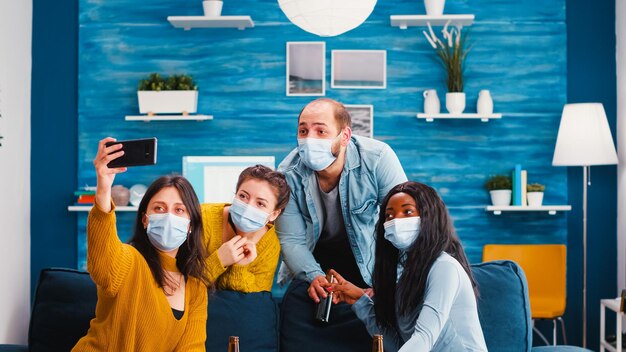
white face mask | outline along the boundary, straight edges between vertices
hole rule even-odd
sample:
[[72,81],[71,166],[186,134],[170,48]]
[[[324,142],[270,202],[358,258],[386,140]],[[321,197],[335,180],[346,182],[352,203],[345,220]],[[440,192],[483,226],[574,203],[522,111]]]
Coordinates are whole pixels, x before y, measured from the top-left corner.
[[[338,138],[328,139],[306,138],[300,138],[298,141],[298,152],[305,165],[315,171],[320,171],[325,169],[329,166],[336,160],[336,156],[332,152],[332,148],[333,142]],[[340,137],[341,133],[337,136]]]
[[410,217],[393,219],[384,223],[384,227],[385,231],[384,238],[391,242],[398,250],[407,250],[415,241],[418,238],[420,230],[421,218],[419,217]]
[[174,250],[184,243],[187,238],[190,221],[190,219],[185,218],[168,213],[160,213],[158,214],[150,214],[148,217],[147,234],[149,240],[153,246],[162,251],[167,252]]

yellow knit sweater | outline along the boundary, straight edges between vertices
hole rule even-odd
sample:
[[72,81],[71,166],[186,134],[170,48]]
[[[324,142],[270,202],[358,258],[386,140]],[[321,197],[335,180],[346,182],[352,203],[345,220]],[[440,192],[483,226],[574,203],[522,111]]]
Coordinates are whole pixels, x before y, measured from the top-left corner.
[[[195,278],[188,278],[186,283],[184,315],[180,320],[176,320],[164,292],[157,284],[144,257],[132,246],[122,243],[117,236],[115,212],[105,213],[98,206],[94,206],[89,214],[87,228],[88,249],[87,258],[88,270],[97,287],[98,298],[95,318],[91,320],[87,335],[80,339],[72,351],[205,351],[207,308],[207,290],[205,285]],[[164,270],[177,271],[175,259],[161,253],[160,257]]]
[[256,245],[257,257],[253,262],[245,266],[234,264],[227,268],[223,266],[218,256],[218,249],[223,244],[222,237],[224,223],[223,214],[225,203],[213,203],[209,204],[202,204],[202,213],[205,239],[209,255],[207,262],[208,278],[216,284],[217,289],[238,291],[246,293],[265,291],[271,291],[275,272],[280,254],[280,244],[273,226],[266,232]]

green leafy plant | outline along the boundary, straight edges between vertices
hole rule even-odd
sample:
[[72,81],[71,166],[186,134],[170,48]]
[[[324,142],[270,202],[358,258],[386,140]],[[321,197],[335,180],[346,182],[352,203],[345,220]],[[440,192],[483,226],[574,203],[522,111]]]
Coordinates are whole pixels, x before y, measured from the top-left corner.
[[182,74],[180,75],[172,75],[166,78],[157,73],[152,73],[146,79],[142,79],[139,84],[138,90],[143,91],[152,91],[185,90],[196,90],[199,89],[191,76]]
[[471,48],[467,47],[467,32],[463,32],[462,26],[457,26],[448,30],[450,21],[447,22],[442,31],[443,39],[438,38],[429,23],[429,32],[422,31],[426,38],[435,51],[438,58],[447,75],[447,82],[448,92],[463,92],[464,88],[464,81],[463,77],[464,69],[464,62]]
[[512,190],[512,181],[511,176],[501,175],[497,175],[491,177],[486,181],[484,186],[488,191],[497,190]]
[[544,192],[545,188],[545,186],[541,184],[537,183],[532,183],[534,184],[528,184],[527,187],[527,192]]

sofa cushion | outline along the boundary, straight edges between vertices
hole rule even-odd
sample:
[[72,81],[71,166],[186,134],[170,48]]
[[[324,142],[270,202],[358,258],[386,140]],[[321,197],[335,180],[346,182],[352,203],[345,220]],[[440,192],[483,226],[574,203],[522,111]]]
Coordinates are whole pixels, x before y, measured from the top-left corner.
[[239,336],[240,348],[245,351],[266,352],[274,352],[278,350],[278,308],[270,292],[243,293],[232,291],[216,291],[209,296],[206,348],[207,352],[215,351],[224,352],[228,346],[229,336]]
[[28,338],[30,351],[69,351],[88,330],[90,321],[95,315],[95,308],[97,300],[96,286],[92,281],[88,273],[70,269],[45,269],[41,271],[33,305]]
[[532,331],[531,318],[526,279],[522,269],[513,261],[495,261],[471,265],[471,270],[478,285],[479,293],[478,304],[479,318],[489,352],[530,351],[532,346]]

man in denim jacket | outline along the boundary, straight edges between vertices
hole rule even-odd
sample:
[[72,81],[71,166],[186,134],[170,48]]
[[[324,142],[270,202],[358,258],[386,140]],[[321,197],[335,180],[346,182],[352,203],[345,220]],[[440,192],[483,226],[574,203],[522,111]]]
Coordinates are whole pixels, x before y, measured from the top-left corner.
[[[289,288],[282,307],[290,311],[288,295],[306,288],[306,292],[298,293],[310,297],[308,306],[327,295],[325,288],[329,286],[324,272],[332,267],[349,281],[361,287],[370,287],[375,249],[375,227],[378,217],[380,203],[393,186],[408,180],[396,155],[388,145],[376,140],[352,135],[349,113],[341,103],[327,98],[322,98],[309,103],[300,113],[297,132],[298,146],[280,164],[278,170],[284,173],[292,190],[288,205],[276,222],[284,264],[281,268],[279,281],[283,283],[292,276],[296,279]],[[292,307],[295,315],[302,311],[310,312],[310,309]],[[358,320],[348,308],[348,314]]]

